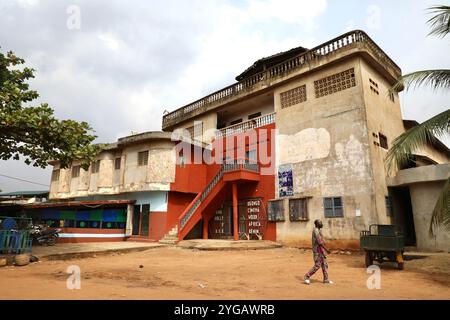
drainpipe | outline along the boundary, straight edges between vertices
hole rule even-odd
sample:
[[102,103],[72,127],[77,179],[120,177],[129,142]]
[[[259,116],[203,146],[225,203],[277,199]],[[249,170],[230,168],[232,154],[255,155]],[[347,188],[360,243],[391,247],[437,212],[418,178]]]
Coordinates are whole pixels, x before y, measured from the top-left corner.
[[232,187],[233,207],[233,229],[234,241],[235,241],[239,240],[238,229],[238,204],[237,187],[237,183],[235,182],[233,182]]

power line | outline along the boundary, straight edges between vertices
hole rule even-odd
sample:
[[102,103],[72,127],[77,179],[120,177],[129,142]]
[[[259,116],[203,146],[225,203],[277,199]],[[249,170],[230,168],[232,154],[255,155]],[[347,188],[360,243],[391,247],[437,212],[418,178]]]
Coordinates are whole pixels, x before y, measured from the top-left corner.
[[9,176],[2,174],[0,174],[0,176],[2,176],[7,178],[21,181],[34,184],[49,187],[49,185],[44,184],[31,181],[18,178]]

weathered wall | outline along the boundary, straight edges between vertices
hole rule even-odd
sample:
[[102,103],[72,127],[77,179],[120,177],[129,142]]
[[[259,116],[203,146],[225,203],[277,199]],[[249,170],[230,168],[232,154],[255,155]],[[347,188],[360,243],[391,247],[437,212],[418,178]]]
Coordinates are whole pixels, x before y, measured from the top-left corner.
[[[125,156],[123,176],[123,184],[120,188],[121,192],[131,192],[149,190],[170,190],[170,183],[175,181],[175,155],[173,143],[161,142],[149,142],[135,145],[124,148],[122,152]],[[148,166],[138,166],[138,152],[149,150]]]
[[[100,162],[100,168],[98,173],[92,173],[91,170],[86,171],[81,168],[79,177],[71,178],[71,168],[60,170],[60,176],[58,181],[52,181],[50,189],[50,199],[58,199],[82,197],[100,194],[117,194],[126,192],[149,191],[166,191],[170,190],[170,184],[175,181],[175,160],[174,142],[161,140],[133,144],[120,149],[101,152],[97,158]],[[138,152],[149,150],[148,166],[138,166]],[[121,158],[121,166],[120,170],[115,170],[114,165],[115,158]],[[53,170],[58,170],[60,165],[56,164]],[[73,162],[74,166],[80,164],[77,162]]]
[[[389,97],[389,89],[391,85],[376,71],[364,60],[360,59],[363,92],[365,101],[370,154],[374,181],[375,205],[377,216],[377,223],[384,224],[390,224],[394,222],[388,217],[385,202],[385,198],[388,194],[385,177],[389,175],[387,169],[385,162],[385,158],[388,150],[382,148],[379,144],[379,132],[387,137],[389,148],[392,144],[393,140],[404,132],[404,128],[398,94],[395,94],[393,102]],[[371,90],[371,86],[377,90],[378,94]],[[370,79],[376,83],[378,87],[371,83]],[[396,174],[391,172],[390,175]]]
[[409,186],[413,211],[413,212],[417,243],[417,249],[425,251],[429,250],[432,251],[438,251],[443,250],[446,252],[450,251],[450,233],[442,228],[437,229],[434,237],[430,237],[428,232],[430,224],[433,209],[441,192],[443,189],[445,181],[437,181],[435,182],[430,182],[413,184]]
[[[304,196],[311,197],[308,201],[309,222],[289,222],[287,199],[285,205],[286,222],[277,222],[277,240],[291,245],[310,246],[313,223],[314,219],[323,219],[325,227],[323,231],[326,238],[335,246],[356,247],[360,231],[377,220],[376,209],[374,205],[374,190],[369,152],[369,138],[366,124],[365,103],[362,88],[361,66],[359,58],[351,58],[339,64],[331,66],[291,82],[275,91],[276,126],[279,131],[277,142],[277,169],[282,165],[291,165],[293,173],[294,197]],[[318,98],[315,97],[314,81],[350,69],[355,68],[356,86],[351,88]],[[280,103],[280,93],[306,84],[307,101],[282,109]],[[344,218],[324,218],[323,197],[343,196]],[[280,193],[276,181],[276,197]]]
[[201,122],[202,128],[201,137],[195,137],[197,141],[200,141],[209,145],[215,137],[215,131],[217,127],[217,112],[210,112],[196,117],[191,120],[184,123],[174,128],[173,131],[174,133],[178,129],[186,129],[192,126],[197,122]]
[[447,154],[437,149],[430,145],[427,145],[421,148],[421,149],[414,152],[415,154],[424,156],[429,158],[435,161],[439,164],[450,163],[450,156]]

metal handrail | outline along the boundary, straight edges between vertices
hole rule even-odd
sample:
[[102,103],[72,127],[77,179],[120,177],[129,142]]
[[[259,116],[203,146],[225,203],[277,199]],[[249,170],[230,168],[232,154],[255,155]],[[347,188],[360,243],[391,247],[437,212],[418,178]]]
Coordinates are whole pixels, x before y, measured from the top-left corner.
[[181,231],[185,226],[190,219],[194,214],[202,202],[209,194],[222,178],[225,173],[243,170],[258,173],[260,169],[259,164],[255,163],[241,163],[238,159],[232,163],[228,163],[222,164],[219,171],[211,181],[200,194],[196,197],[180,219],[179,224],[179,230]]
[[275,123],[275,113],[270,113],[244,122],[226,127],[216,131],[216,137],[218,138],[231,135],[242,133],[249,130],[265,126],[270,124]]

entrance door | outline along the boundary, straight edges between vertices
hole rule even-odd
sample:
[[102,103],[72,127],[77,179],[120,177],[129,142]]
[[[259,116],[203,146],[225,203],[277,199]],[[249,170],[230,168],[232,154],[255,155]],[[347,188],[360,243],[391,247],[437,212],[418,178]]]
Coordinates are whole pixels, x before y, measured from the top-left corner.
[[395,224],[401,226],[404,234],[406,246],[416,246],[416,236],[414,222],[413,212],[411,202],[410,192],[409,187],[399,187],[397,188],[393,188],[389,191],[392,195],[394,202],[394,218]]
[[145,204],[143,205],[136,205],[134,206],[132,226],[132,235],[139,236],[148,237],[149,235],[149,222],[150,206],[149,204]]
[[135,205],[133,209],[132,224],[132,235],[139,235],[140,223],[140,212],[141,206],[139,205]]
[[141,220],[140,236],[143,236],[148,237],[149,235],[149,223],[150,205],[146,204],[144,205],[142,205]]

